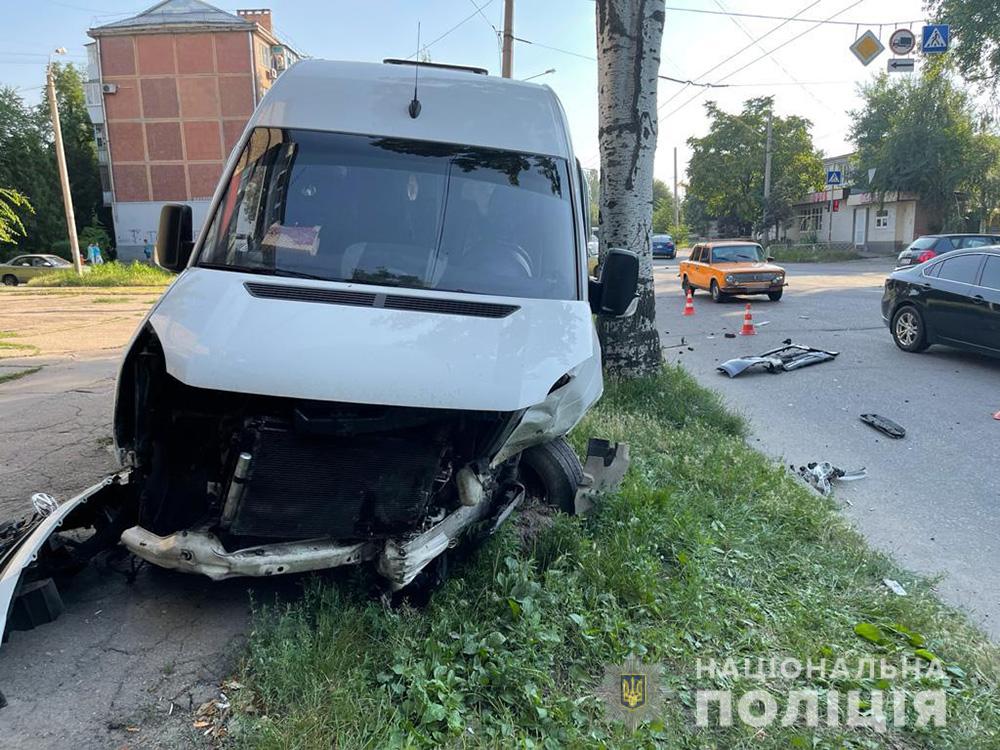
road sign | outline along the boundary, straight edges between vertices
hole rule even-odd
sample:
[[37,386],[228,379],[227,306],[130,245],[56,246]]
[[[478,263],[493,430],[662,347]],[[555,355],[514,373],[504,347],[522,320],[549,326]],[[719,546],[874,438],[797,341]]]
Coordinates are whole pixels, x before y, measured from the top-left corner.
[[913,33],[908,29],[898,29],[891,35],[889,43],[890,50],[897,55],[907,55],[914,49],[916,40]]
[[924,54],[940,54],[948,51],[950,42],[950,26],[946,24],[934,24],[922,26],[922,42],[921,49]]
[[914,58],[893,58],[888,61],[887,68],[889,72],[913,72],[915,63]]
[[826,183],[829,186],[838,186],[842,184],[842,172],[839,170],[827,170]]
[[862,64],[866,66],[882,53],[886,49],[872,31],[868,30],[863,34],[850,46],[850,50],[852,51]]

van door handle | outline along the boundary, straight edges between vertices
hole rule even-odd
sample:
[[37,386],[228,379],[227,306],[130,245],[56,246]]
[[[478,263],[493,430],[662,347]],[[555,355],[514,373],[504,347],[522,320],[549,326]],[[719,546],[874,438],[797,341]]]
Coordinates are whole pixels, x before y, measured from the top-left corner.
[[986,301],[982,295],[975,295],[971,298],[975,304],[985,304]]

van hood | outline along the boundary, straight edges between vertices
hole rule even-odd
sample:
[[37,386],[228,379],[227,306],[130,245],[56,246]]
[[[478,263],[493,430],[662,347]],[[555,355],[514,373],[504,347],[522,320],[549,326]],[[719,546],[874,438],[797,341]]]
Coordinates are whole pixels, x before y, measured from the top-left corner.
[[[326,401],[487,411],[516,411],[542,402],[558,380],[574,368],[601,355],[587,302],[499,297],[275,277],[192,267],[177,278],[150,314],[149,321],[162,344],[168,373],[187,385],[206,389]],[[387,296],[402,306],[442,308],[441,301],[506,306],[514,310],[484,310],[450,304],[451,312],[388,308]],[[361,303],[351,293],[376,296],[374,306]]]

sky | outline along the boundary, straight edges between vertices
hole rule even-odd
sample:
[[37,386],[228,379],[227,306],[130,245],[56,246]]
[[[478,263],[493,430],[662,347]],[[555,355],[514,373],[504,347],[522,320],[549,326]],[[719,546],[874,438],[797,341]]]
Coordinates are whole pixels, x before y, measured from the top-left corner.
[[[667,0],[660,75],[702,83],[727,84],[725,88],[709,89],[660,80],[658,95],[660,123],[654,175],[670,184],[673,178],[673,147],[677,147],[681,183],[690,153],[687,140],[709,131],[703,102],[713,100],[726,111],[736,112],[747,98],[772,95],[777,116],[799,115],[811,121],[814,143],[826,156],[850,152],[848,112],[861,106],[856,87],[884,69],[891,55],[888,48],[866,68],[853,56],[848,46],[869,28],[885,43],[899,21],[917,32],[925,17],[921,0]],[[317,58],[371,61],[408,56],[416,50],[419,23],[421,43],[433,61],[477,65],[499,75],[500,59],[496,30],[502,28],[503,0],[263,0],[243,6],[224,0],[213,4],[231,13],[241,7],[271,7],[276,33],[299,51]],[[589,168],[599,164],[594,0],[515,0],[514,35],[525,41],[514,42],[514,77],[522,79],[556,69],[533,80],[552,86],[566,110],[577,157]],[[153,0],[2,0],[6,22],[0,34],[0,85],[15,86],[29,103],[40,100],[47,56],[55,47],[66,47],[68,61],[85,62],[86,29],[132,15],[151,5]],[[734,17],[725,12],[800,18],[809,22]],[[845,24],[815,24],[830,17]]]

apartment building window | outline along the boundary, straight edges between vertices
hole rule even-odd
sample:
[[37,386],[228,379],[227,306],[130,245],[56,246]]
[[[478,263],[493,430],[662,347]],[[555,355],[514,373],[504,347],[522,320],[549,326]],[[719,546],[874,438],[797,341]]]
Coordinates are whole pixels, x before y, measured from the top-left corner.
[[821,231],[823,223],[823,213],[824,209],[822,204],[818,204],[801,210],[799,214],[799,226],[800,232],[806,232]]
[[875,221],[875,229],[887,229],[889,226],[889,213],[887,209],[876,210]]

